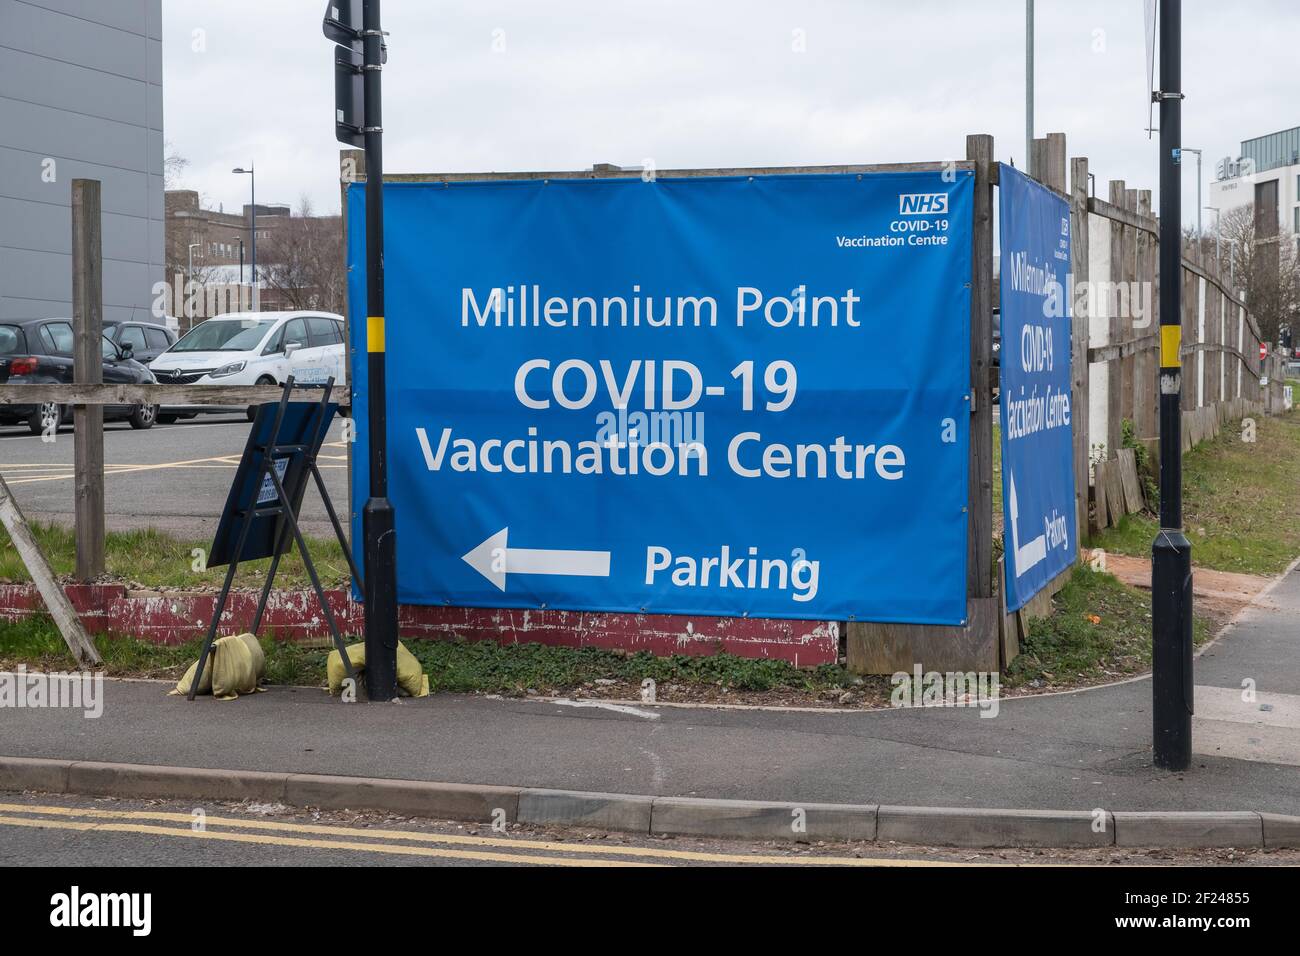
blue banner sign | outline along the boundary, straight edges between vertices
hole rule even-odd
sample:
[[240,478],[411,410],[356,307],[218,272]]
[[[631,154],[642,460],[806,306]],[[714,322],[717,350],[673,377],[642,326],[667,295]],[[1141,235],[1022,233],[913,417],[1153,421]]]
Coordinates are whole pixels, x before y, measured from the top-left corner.
[[[959,624],[966,618],[969,337],[973,179],[962,172],[404,183],[385,186],[386,318],[379,340],[387,355],[390,492],[398,518],[399,600],[414,604]],[[368,492],[364,189],[354,185],[348,195],[352,367],[358,440],[352,454],[354,511],[359,516]]]
[[1019,609],[1046,584],[1074,563],[1078,549],[1071,416],[1071,310],[1067,291],[1071,260],[1070,213],[1065,199],[1011,167],[1002,164],[999,171],[1001,351],[1000,370],[1001,434],[1006,593],[1008,610]]

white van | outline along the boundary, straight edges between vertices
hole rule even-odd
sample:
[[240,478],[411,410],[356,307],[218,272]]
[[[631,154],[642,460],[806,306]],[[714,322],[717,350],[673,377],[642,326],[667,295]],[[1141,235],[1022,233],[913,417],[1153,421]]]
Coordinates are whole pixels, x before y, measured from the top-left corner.
[[[244,312],[213,317],[194,327],[149,365],[159,384],[221,384],[242,386],[282,384],[291,374],[301,384],[323,384],[332,376],[337,388],[345,385],[344,321],[340,315],[314,312]],[[163,406],[157,421],[166,425],[180,418],[191,418],[201,412],[231,412],[228,406]]]

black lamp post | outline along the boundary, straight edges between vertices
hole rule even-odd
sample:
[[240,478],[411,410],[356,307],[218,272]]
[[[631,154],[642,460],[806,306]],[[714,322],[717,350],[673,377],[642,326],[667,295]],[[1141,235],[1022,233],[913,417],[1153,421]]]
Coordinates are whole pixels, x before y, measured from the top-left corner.
[[[256,290],[258,282],[256,247],[257,234],[256,229],[255,169],[251,163],[247,170],[242,167],[233,169],[231,173],[250,176],[250,196],[251,202],[250,209],[251,221],[250,225],[251,241],[251,253],[252,275],[254,290]],[[254,311],[256,311],[258,296],[254,293]],[[241,243],[241,268],[242,266],[242,241]],[[241,269],[241,282],[242,280],[242,267]]]

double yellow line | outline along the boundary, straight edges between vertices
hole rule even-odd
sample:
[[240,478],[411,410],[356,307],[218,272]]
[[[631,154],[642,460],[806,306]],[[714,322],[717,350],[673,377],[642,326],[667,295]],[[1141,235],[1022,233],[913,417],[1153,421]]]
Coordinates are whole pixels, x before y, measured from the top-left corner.
[[86,833],[123,833],[181,839],[348,852],[363,854],[439,859],[452,861],[559,866],[652,866],[694,864],[863,867],[955,866],[952,862],[801,855],[732,854],[619,845],[602,845],[375,828],[362,828],[238,817],[207,816],[199,818],[189,813],[111,810],[76,807],[0,803],[0,827],[48,829]]

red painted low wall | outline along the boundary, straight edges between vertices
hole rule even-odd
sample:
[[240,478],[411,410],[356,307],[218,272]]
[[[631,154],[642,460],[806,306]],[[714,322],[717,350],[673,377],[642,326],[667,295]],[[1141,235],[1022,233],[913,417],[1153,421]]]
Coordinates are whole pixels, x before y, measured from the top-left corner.
[[[542,610],[485,609],[401,605],[398,614],[402,638],[492,640],[502,643],[534,643],[574,647],[589,646],[633,652],[702,655],[723,651],[743,657],[780,659],[804,668],[837,661],[840,625],[829,622]],[[65,590],[89,632],[129,635],[165,643],[178,643],[205,634],[215,608],[216,593],[171,593],[129,590],[119,585],[67,585]],[[273,592],[263,622],[263,631],[285,639],[328,637],[328,628],[314,594],[308,591]],[[0,619],[16,619],[45,608],[34,585],[0,585]],[[258,592],[238,591],[230,593],[219,634],[247,631],[256,608]],[[363,627],[363,607],[345,590],[327,591],[331,609],[343,633],[359,634]]]

